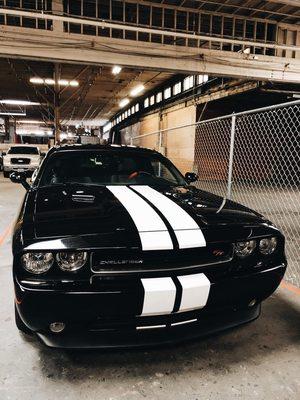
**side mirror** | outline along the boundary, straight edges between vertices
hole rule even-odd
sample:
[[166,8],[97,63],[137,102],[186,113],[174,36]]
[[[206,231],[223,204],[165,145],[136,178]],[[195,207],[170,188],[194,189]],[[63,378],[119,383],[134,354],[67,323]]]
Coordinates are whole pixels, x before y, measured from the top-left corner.
[[197,181],[199,177],[196,173],[191,172],[187,172],[185,175],[185,178],[188,183],[191,183]]
[[2,152],[2,156],[5,156],[6,154],[6,152]]
[[22,184],[22,186],[26,189],[24,190],[29,190],[30,186],[26,180],[26,174],[23,172],[12,172],[10,175],[10,180],[14,183],[18,183]]

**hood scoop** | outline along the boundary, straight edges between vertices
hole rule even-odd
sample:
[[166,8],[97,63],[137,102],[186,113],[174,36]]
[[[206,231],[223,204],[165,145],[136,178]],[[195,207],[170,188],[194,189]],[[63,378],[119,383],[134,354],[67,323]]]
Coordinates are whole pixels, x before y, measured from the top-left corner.
[[83,194],[72,194],[72,201],[78,203],[94,203],[95,199],[95,196],[91,195]]

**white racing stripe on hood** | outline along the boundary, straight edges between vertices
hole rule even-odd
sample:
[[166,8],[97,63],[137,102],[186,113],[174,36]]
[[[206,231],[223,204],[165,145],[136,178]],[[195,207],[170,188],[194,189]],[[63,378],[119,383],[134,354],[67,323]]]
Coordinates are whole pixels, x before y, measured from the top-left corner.
[[143,250],[162,250],[173,249],[173,244],[167,228],[164,222],[151,206],[147,202],[134,192],[125,186],[110,186],[105,187],[116,197],[125,208],[134,222],[139,233]]
[[198,225],[190,215],[186,211],[173,201],[161,193],[148,186],[141,185],[131,186],[131,187],[147,199],[161,212],[168,221],[173,229],[179,244],[179,248],[183,249],[185,248],[202,247],[206,247],[206,242],[202,232]]

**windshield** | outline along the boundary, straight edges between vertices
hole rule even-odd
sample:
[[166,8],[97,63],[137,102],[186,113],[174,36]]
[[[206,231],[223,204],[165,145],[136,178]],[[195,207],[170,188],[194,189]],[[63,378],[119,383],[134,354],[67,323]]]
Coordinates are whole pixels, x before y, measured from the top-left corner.
[[8,154],[33,154],[38,155],[39,153],[38,148],[36,147],[26,147],[19,146],[15,147],[11,147],[8,152]]
[[45,186],[66,183],[77,183],[105,185],[144,184],[149,185],[153,184],[160,185],[186,185],[185,180],[172,163],[158,154],[144,153],[133,151],[128,152],[126,151],[108,150],[90,151],[73,151],[59,152],[52,155],[46,163],[40,182],[40,186]]

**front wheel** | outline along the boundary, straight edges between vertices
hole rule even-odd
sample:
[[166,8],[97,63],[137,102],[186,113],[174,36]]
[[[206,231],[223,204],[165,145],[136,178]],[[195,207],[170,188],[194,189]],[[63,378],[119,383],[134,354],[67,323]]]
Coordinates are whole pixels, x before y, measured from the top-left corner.
[[25,325],[20,317],[17,309],[15,305],[15,322],[17,327],[19,331],[28,335],[31,335],[32,333],[32,331]]

